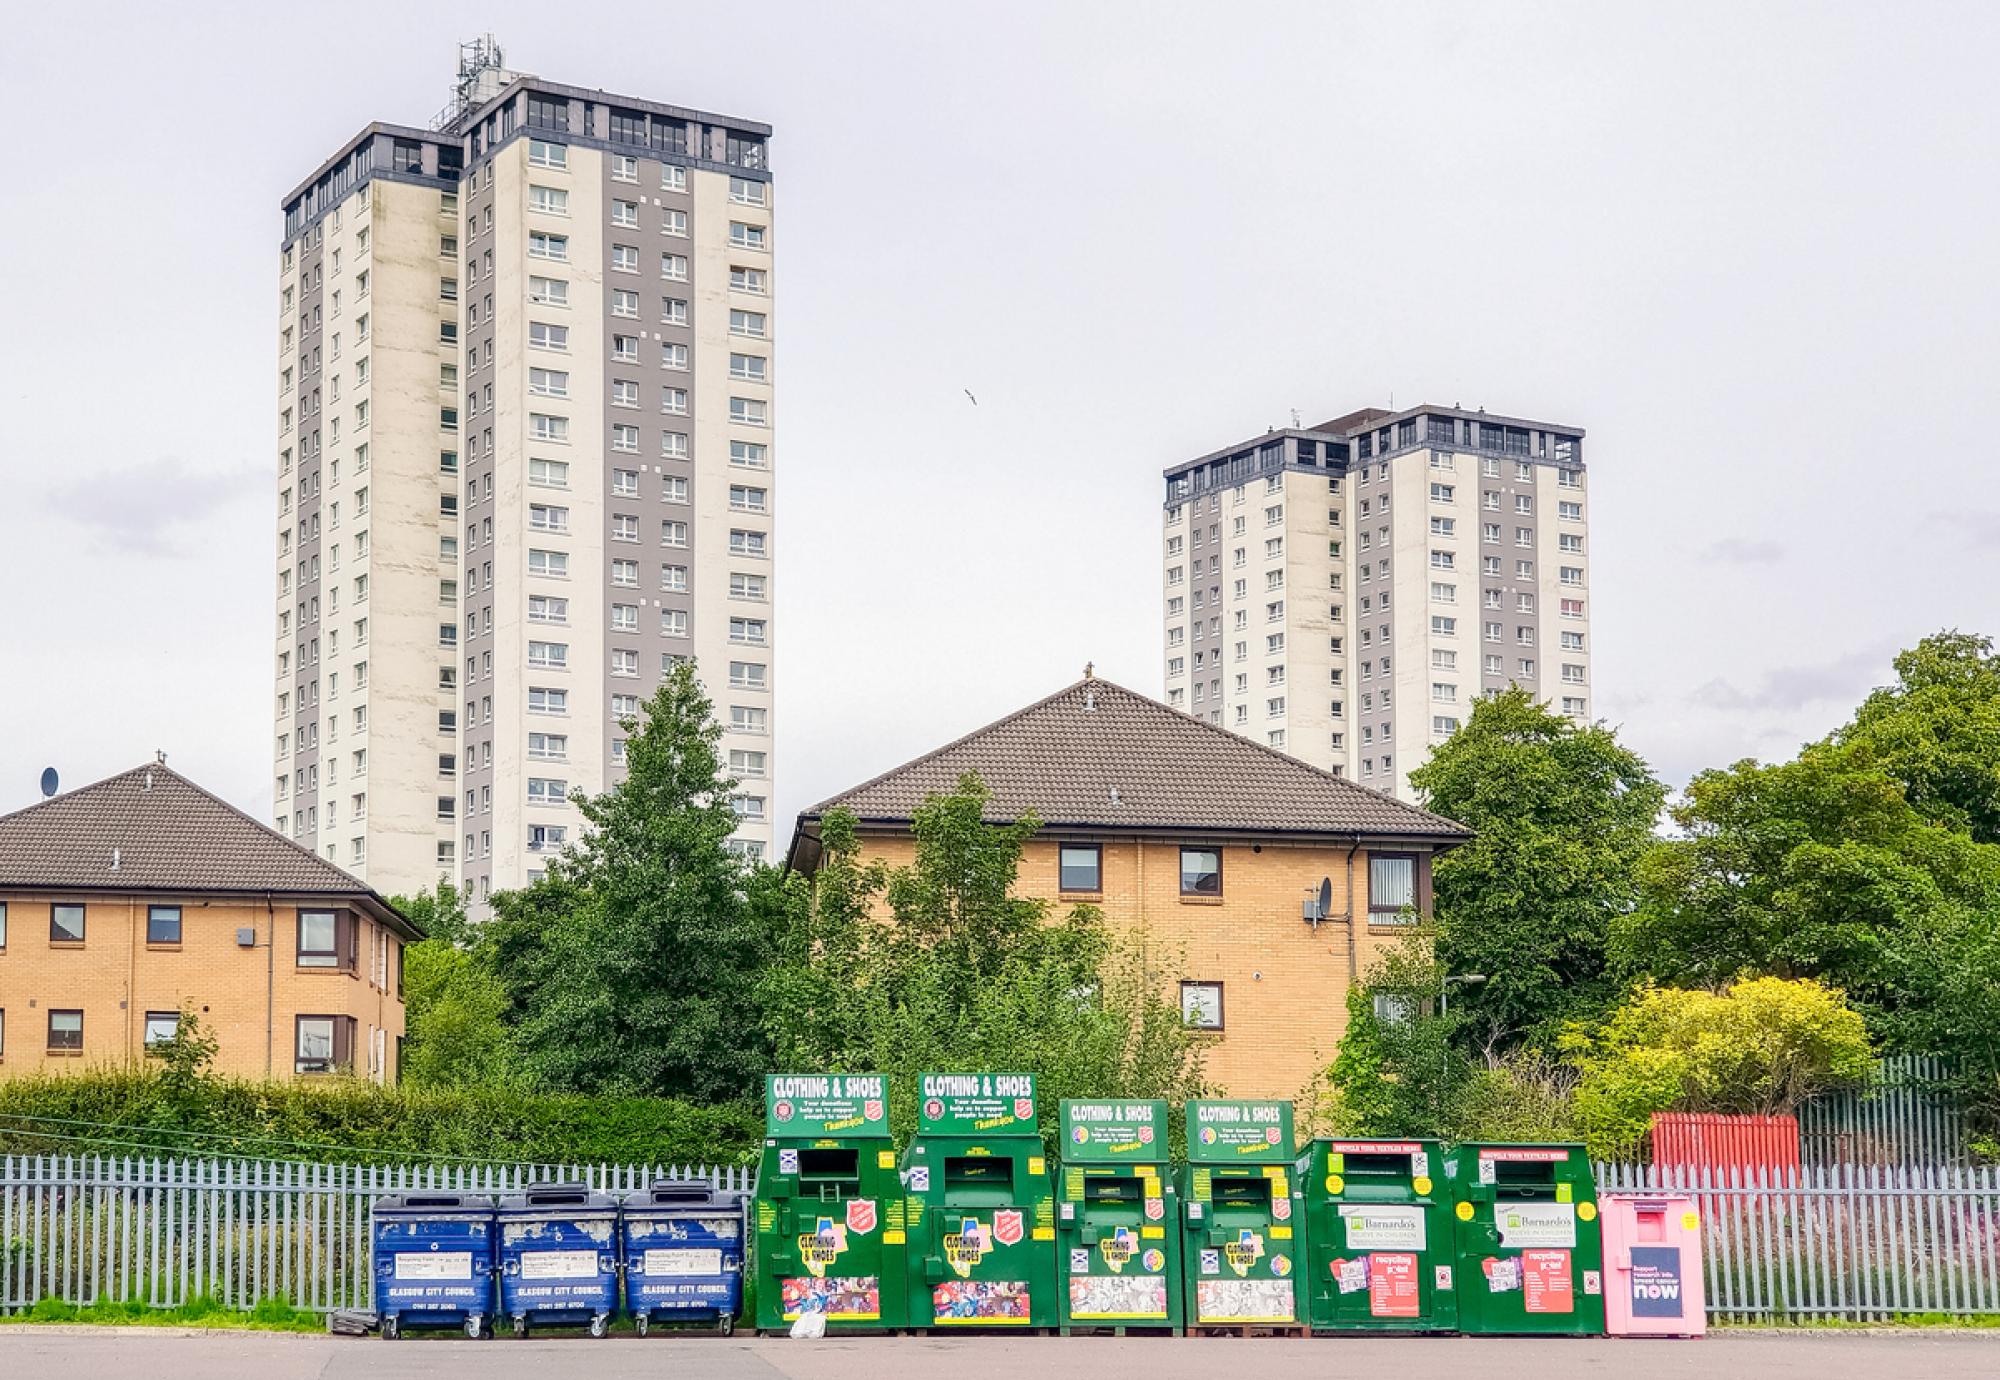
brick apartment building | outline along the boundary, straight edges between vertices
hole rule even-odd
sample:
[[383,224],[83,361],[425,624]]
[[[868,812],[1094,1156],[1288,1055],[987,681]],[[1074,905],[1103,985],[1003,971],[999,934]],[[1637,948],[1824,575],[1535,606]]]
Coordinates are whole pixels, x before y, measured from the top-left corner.
[[161,763],[151,763],[0,818],[0,1076],[137,1063],[149,1042],[173,1036],[185,1007],[218,1039],[216,1073],[282,1078],[349,1071],[382,1084],[396,1081],[403,1032],[402,948],[422,933],[365,884],[236,810]]
[[[820,821],[836,807],[856,815],[864,856],[900,866],[915,856],[910,824],[917,806],[975,772],[991,790],[988,820],[1004,823],[1032,810],[1044,823],[1023,854],[1017,891],[1062,906],[1089,903],[1143,936],[1147,959],[1178,995],[1185,1018],[1209,1034],[1208,1076],[1232,1096],[1296,1096],[1331,1060],[1346,1025],[1346,993],[1384,949],[1430,908],[1432,857],[1470,836],[1464,827],[1088,675],[1044,700],[819,804],[799,816],[788,864],[810,875],[820,865]],[[1323,881],[1331,903],[1314,918]]]

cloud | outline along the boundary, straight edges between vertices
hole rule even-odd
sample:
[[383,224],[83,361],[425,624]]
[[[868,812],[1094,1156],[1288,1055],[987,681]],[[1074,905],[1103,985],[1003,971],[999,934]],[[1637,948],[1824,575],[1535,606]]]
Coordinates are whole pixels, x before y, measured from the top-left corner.
[[1987,511],[1933,513],[1927,518],[1930,524],[1956,532],[1964,546],[1979,550],[2000,550],[2000,512]]
[[1785,548],[1776,542],[1738,538],[1726,538],[1708,546],[1703,553],[1707,559],[1727,564],[1742,565],[1759,565],[1775,563],[1784,557]]
[[1766,674],[1757,686],[1747,690],[1718,677],[1697,688],[1689,698],[1705,707],[1729,711],[1754,710],[1794,711],[1816,703],[1857,703],[1889,667],[1889,652],[1874,649],[1857,651],[1826,663],[1778,668]]
[[126,554],[180,558],[197,553],[193,529],[229,502],[248,493],[262,493],[263,472],[251,466],[225,471],[194,471],[178,458],[164,457],[114,473],[98,473],[88,479],[48,491],[44,502],[52,512],[93,533],[100,547]]

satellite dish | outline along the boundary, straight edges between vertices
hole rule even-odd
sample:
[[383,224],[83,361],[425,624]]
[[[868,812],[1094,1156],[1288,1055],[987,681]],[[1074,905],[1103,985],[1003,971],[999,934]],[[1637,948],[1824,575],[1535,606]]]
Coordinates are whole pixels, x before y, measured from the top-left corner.
[[1326,918],[1330,913],[1332,890],[1330,877],[1323,877],[1318,890],[1317,899],[1317,908],[1320,918]]
[[44,797],[52,797],[58,790],[59,780],[57,770],[51,766],[44,769],[40,777],[40,788]]

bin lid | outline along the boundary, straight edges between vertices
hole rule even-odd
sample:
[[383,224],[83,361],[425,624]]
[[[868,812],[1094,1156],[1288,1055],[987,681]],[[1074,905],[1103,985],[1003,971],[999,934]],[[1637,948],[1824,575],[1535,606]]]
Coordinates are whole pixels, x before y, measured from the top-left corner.
[[615,1213],[619,1202],[610,1195],[590,1188],[582,1183],[545,1183],[530,1184],[520,1192],[502,1197],[499,1208],[502,1213],[515,1215],[526,1213],[541,1215],[594,1215]]
[[1105,1162],[1163,1163],[1167,1156],[1168,1108],[1164,1100],[1110,1099],[1064,1099],[1059,1105],[1061,1128],[1061,1150],[1063,1162]]
[[1214,1100],[1190,1099],[1185,1106],[1188,1160],[1203,1163],[1288,1163],[1294,1158],[1292,1104],[1286,1100]]
[[494,1201],[491,1196],[448,1191],[429,1191],[411,1190],[378,1198],[372,1207],[376,1215],[445,1216],[473,1214],[490,1216],[494,1210]]
[[693,1209],[740,1211],[746,1196],[739,1190],[721,1188],[705,1180],[656,1180],[644,1190],[636,1190],[626,1195],[622,1203],[626,1211]]
[[827,1074],[811,1075],[773,1074],[766,1076],[766,1135],[775,1139],[812,1139],[833,1136],[861,1139],[887,1139],[890,1135],[885,1077],[880,1074]]
[[973,1074],[925,1073],[919,1081],[919,1135],[964,1136],[984,1138],[1013,1137],[1039,1137],[1033,1073],[979,1073]]

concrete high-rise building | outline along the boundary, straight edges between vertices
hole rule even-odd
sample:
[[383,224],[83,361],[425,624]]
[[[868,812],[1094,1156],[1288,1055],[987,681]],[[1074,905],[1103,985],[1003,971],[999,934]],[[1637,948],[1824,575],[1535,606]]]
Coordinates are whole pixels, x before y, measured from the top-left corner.
[[1429,405],[1399,411],[1363,409],[1313,427],[1279,429],[1167,469],[1163,531],[1165,680],[1169,705],[1376,788],[1408,799],[1408,774],[1462,723],[1475,696],[1517,684],[1579,721],[1591,717],[1586,477],[1580,428]]
[[761,856],[772,839],[773,209],[767,126],[510,73],[488,42],[467,50],[455,103],[428,129],[371,123],[285,199],[280,281],[275,819],[279,829],[390,895],[456,879],[475,901],[532,880],[583,825],[567,795],[603,791],[621,776],[626,721],[674,665],[692,659],[716,708],[742,823],[734,845]]

